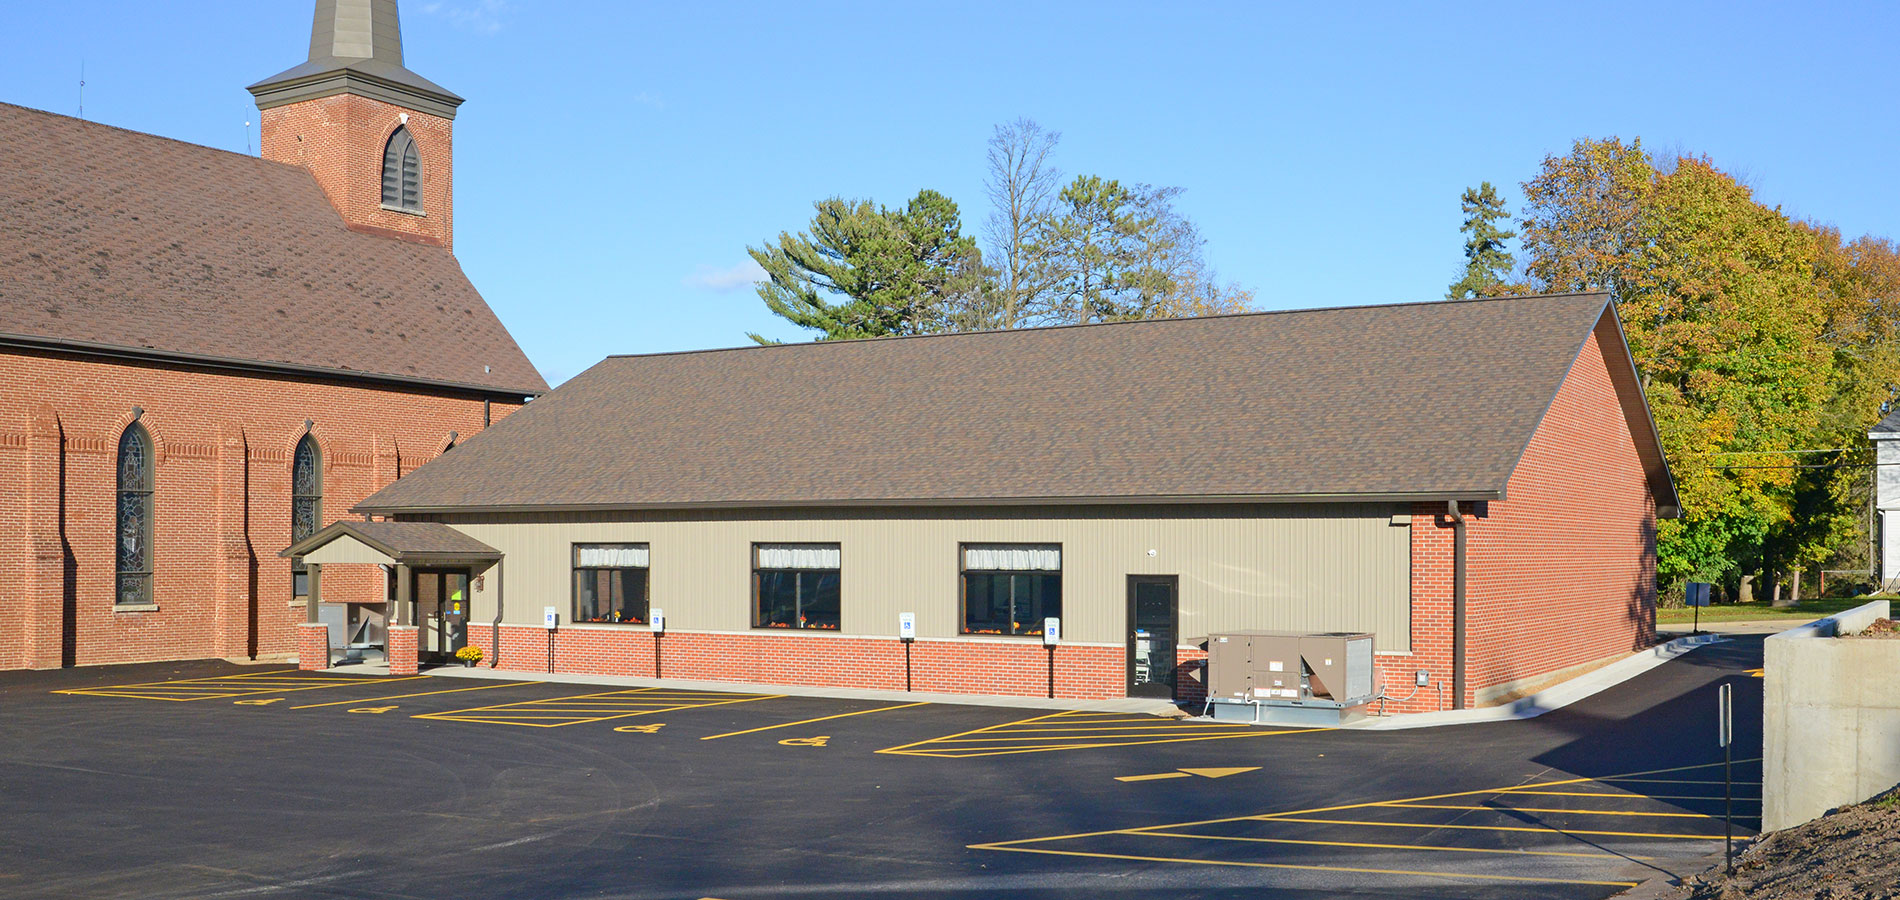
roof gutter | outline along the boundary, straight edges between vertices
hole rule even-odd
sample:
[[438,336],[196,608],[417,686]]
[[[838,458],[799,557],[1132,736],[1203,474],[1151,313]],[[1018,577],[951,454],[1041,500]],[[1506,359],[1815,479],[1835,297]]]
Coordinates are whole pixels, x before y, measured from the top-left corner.
[[1150,505],[1367,503],[1405,504],[1465,500],[1501,501],[1506,498],[1503,490],[1473,490],[1453,492],[1241,494],[924,498],[694,501],[641,503],[608,502],[604,503],[424,505],[372,504],[366,501],[351,507],[352,514],[377,515],[569,513],[630,513],[669,510],[795,509],[838,509],[997,506],[1087,506]]
[[486,397],[531,398],[541,396],[546,391],[502,387],[368,372],[364,371],[196,354],[85,341],[0,333],[0,348],[70,352],[109,358],[146,362],[170,362],[211,369],[304,377],[313,376],[337,380],[471,393]]

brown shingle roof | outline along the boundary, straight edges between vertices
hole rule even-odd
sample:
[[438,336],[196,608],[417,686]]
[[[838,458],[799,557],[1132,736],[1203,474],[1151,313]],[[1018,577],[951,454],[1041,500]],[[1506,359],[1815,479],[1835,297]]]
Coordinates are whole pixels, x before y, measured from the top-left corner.
[[546,391],[546,384],[465,276],[448,249],[349,231],[306,169],[0,103],[0,336],[323,369],[531,393]]
[[288,558],[306,554],[326,545],[339,536],[347,535],[398,561],[432,558],[499,559],[502,553],[492,547],[444,524],[419,522],[359,522],[339,520],[280,552],[278,556]]
[[[1604,295],[1591,294],[1334,309],[610,358],[362,503],[360,511],[559,507],[772,506],[979,501],[1062,502],[1158,499],[1497,496],[1588,336],[1608,312]],[[1618,339],[1605,355],[1627,355]],[[1646,417],[1631,430],[1653,434]]]

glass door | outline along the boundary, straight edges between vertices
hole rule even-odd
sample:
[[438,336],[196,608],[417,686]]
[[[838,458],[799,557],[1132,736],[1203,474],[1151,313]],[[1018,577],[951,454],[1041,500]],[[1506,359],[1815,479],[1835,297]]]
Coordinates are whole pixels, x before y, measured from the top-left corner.
[[1141,575],[1128,577],[1128,696],[1174,698],[1176,678],[1176,648],[1178,636],[1178,580],[1176,576]]
[[418,629],[418,649],[423,657],[434,662],[443,662],[466,644],[470,597],[468,593],[470,579],[467,570],[419,570],[414,573],[413,620]]

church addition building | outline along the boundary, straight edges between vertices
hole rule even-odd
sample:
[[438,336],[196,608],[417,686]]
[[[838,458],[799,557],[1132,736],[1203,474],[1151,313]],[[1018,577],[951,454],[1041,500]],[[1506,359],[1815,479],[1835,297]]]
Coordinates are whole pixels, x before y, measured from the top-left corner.
[[[462,99],[405,68],[394,0],[318,0],[308,61],[251,87],[260,108],[261,159],[0,103],[0,669],[212,657],[270,657],[291,655],[320,573],[276,551],[350,513],[351,506],[519,408],[547,386],[470,282],[453,256],[452,124]],[[335,572],[319,590],[338,632],[379,643],[387,586],[382,572]]]

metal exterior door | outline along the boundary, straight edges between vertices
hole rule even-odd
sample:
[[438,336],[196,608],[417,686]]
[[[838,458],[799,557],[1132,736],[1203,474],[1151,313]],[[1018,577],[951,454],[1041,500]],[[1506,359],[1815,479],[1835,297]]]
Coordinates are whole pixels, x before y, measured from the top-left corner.
[[1178,576],[1135,575],[1128,578],[1128,696],[1174,698],[1176,682],[1176,647],[1178,639]]

